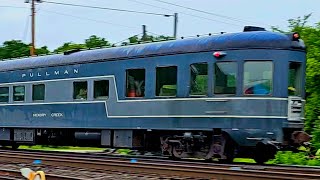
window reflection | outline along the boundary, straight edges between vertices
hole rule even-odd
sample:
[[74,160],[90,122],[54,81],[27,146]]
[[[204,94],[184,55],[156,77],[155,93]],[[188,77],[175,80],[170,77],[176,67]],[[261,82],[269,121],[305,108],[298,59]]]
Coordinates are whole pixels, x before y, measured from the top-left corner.
[[272,62],[270,61],[265,61],[261,62],[245,62],[244,67],[244,94],[255,95],[267,95],[271,94],[272,90]]

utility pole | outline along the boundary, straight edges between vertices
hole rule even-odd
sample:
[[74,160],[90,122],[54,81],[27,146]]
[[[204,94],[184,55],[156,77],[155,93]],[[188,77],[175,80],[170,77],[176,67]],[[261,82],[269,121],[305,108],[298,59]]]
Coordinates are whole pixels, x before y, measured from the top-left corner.
[[[42,1],[40,0],[31,0],[31,27],[32,31],[31,29],[31,39],[32,43],[31,41],[30,55],[33,56],[36,54],[35,49],[35,13],[36,15],[35,8],[35,4],[36,2],[39,3]],[[25,3],[30,3],[30,0],[26,0]]]
[[174,13],[174,38],[178,37],[177,36],[177,31],[178,17],[178,13]]
[[142,39],[142,41],[146,41],[147,39],[146,26],[147,25],[142,25],[143,34]]

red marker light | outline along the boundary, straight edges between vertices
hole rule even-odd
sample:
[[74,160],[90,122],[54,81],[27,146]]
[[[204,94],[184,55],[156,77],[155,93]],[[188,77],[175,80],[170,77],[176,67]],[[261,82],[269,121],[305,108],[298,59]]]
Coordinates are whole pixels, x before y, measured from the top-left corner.
[[214,54],[213,55],[218,58],[219,56],[220,58],[220,52],[214,52]]
[[214,57],[219,58],[224,56],[227,54],[225,52],[221,52],[217,51],[219,52],[214,52],[213,55]]

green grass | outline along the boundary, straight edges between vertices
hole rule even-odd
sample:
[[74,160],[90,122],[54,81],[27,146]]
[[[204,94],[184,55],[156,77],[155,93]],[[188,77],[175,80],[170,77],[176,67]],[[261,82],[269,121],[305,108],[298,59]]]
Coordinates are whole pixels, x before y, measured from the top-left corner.
[[55,150],[105,150],[106,148],[89,147],[82,147],[66,146],[46,146],[38,145],[32,146],[28,146],[22,145],[24,146],[20,146],[19,149],[34,150],[48,150],[46,151],[50,150],[54,151]]
[[242,163],[256,163],[254,159],[246,158],[235,158],[233,162]]

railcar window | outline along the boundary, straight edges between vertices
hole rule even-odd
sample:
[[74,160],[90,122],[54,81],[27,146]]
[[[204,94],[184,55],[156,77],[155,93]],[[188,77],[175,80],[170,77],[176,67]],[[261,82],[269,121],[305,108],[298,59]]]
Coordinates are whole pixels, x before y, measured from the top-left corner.
[[41,101],[45,99],[45,85],[43,84],[36,84],[38,85],[33,85],[32,92],[32,100],[35,101]]
[[94,98],[97,99],[107,99],[109,95],[109,81],[107,80],[97,80],[99,81],[94,81]]
[[86,100],[87,98],[87,81],[82,81],[80,82],[74,82],[73,84],[74,92],[73,97],[74,95],[74,99],[79,100]]
[[176,96],[177,90],[177,66],[169,66],[167,67],[157,67],[156,70],[156,96]]
[[288,91],[288,95],[295,96],[301,96],[302,88],[302,76],[301,67],[301,63],[295,62],[290,62],[289,69],[289,78]]
[[190,95],[206,95],[208,91],[208,68],[207,63],[196,63],[190,65],[190,70],[191,74],[190,81]]
[[13,89],[13,101],[24,101],[25,99],[25,86],[14,86]]
[[258,61],[250,62],[249,61],[244,63],[244,94],[251,95],[270,95],[272,92],[272,77],[273,65],[271,61],[256,62]]
[[145,69],[129,69],[127,70],[126,71],[126,96],[129,97],[144,97],[145,95]]
[[233,62],[218,62],[220,63],[215,63],[214,68],[215,66],[215,80],[214,93],[217,94],[235,94],[236,92],[236,81],[237,67],[237,63]]
[[9,102],[9,87],[0,87],[0,102]]

